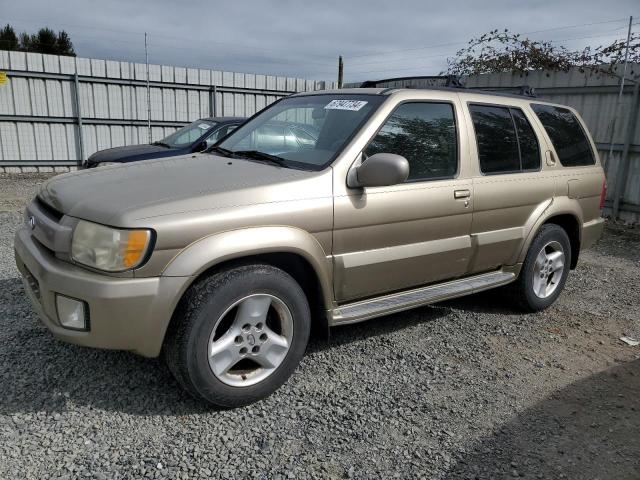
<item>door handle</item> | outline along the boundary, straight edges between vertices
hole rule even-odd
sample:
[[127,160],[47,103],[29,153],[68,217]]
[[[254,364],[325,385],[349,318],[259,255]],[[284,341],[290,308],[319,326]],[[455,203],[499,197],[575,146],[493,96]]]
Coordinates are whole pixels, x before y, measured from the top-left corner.
[[471,194],[470,190],[466,189],[462,189],[464,190],[455,190],[454,193],[454,198],[457,199],[469,198],[471,195]]

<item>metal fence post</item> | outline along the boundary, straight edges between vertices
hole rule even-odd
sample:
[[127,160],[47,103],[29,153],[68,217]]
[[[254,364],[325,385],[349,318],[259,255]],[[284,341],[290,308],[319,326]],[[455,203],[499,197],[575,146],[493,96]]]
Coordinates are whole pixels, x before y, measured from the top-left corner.
[[209,113],[210,117],[216,117],[216,106],[217,90],[217,86],[214,85],[209,91]]
[[612,122],[610,138],[610,145],[606,164],[604,165],[605,173],[608,171],[608,166],[611,160],[613,153],[613,145],[615,133],[615,128],[620,105],[621,105],[623,95],[628,62],[629,45],[631,38],[631,34],[633,22],[633,16],[630,16],[629,21],[625,52],[622,75],[620,81],[620,85],[619,92],[614,112],[614,117]]
[[617,170],[616,180],[613,192],[613,209],[612,214],[614,219],[618,217],[619,209],[621,200],[624,195],[630,161],[629,156],[630,147],[636,128],[638,117],[638,113],[640,106],[640,78],[635,80],[632,100],[629,113],[627,120],[627,126],[623,148]]
[[78,144],[80,152],[80,157],[77,162],[77,167],[81,167],[84,162],[85,158],[83,138],[83,126],[80,100],[79,95],[79,81],[77,71],[74,75],[74,98],[76,110],[77,123],[78,129]]
[[150,145],[152,141],[151,118],[151,112],[150,89],[149,66],[148,53],[148,49],[147,34],[145,31],[144,36],[145,55],[146,73],[146,82],[147,104],[147,120],[148,138],[148,142]]

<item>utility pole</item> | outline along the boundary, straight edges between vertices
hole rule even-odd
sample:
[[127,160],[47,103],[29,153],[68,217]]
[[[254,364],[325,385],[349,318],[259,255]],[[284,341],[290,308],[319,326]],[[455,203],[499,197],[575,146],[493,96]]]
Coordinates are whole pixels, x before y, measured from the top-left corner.
[[343,86],[343,78],[344,70],[343,57],[339,55],[338,66],[338,87],[340,90]]
[[[621,105],[627,69],[628,63],[628,59],[629,47],[631,36],[633,16],[630,16],[628,30],[627,40],[626,45],[623,70],[617,102],[616,101],[615,115],[613,120],[610,147],[608,155],[608,163],[612,156],[613,150],[614,130],[620,106]],[[613,193],[614,193],[612,213],[613,218],[616,219],[618,215],[621,197],[624,193],[624,189],[626,181],[626,174],[624,178],[622,174],[625,169],[623,152],[621,152],[620,160],[617,168],[616,183]],[[634,105],[630,106],[630,116],[628,120],[630,123],[634,120],[631,116],[634,110]]]
[[623,74],[621,79],[619,92],[617,101],[614,110],[614,116],[612,122],[610,136],[610,144],[609,151],[607,157],[607,170],[610,163],[613,153],[613,145],[615,132],[615,128],[620,104],[621,102],[624,87],[627,65],[628,53],[632,24],[633,17],[631,15],[629,22],[627,40],[626,48],[625,53],[625,58],[623,70]]
[[148,127],[148,141],[149,145],[152,141],[151,128],[151,117],[150,94],[149,69],[148,52],[147,34],[145,31],[144,35],[145,51],[146,77],[147,102],[147,113],[148,117],[147,121]]

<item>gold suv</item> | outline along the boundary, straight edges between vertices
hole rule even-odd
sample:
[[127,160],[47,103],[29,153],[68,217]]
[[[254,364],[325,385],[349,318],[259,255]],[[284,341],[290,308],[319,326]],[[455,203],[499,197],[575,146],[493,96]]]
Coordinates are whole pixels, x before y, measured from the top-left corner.
[[[325,333],[330,326],[352,323],[504,285],[504,303],[534,311],[546,308],[557,299],[582,250],[597,241],[603,229],[604,176],[594,144],[578,114],[570,108],[530,98],[450,89],[395,89],[365,88],[297,94],[283,99],[261,111],[207,152],[73,173],[49,179],[26,209],[25,223],[15,237],[16,260],[28,293],[46,326],[61,340],[87,346],[134,351],[149,358],[163,354],[176,379],[193,395],[223,407],[243,405],[265,397],[286,381],[302,358],[312,328]],[[295,136],[278,126],[285,123],[297,132]]]

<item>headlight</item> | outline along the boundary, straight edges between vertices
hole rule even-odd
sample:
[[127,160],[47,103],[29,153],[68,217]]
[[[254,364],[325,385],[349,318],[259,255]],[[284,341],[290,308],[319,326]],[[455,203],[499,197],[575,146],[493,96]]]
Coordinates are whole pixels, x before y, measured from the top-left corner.
[[84,265],[101,270],[112,272],[122,271],[132,269],[138,266],[145,260],[151,241],[152,234],[150,230],[120,230],[81,220],[76,225],[72,238],[71,255],[73,260]]

